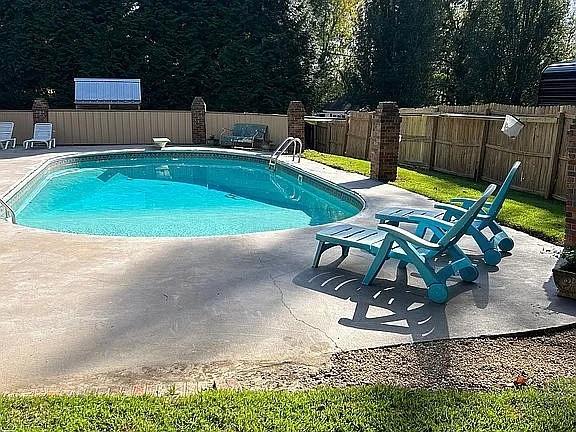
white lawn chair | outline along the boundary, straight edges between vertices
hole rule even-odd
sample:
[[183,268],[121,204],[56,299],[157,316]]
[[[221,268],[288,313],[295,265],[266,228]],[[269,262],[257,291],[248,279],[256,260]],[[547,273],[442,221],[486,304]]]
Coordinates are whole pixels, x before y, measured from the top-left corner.
[[33,148],[34,144],[38,143],[46,145],[48,149],[50,149],[56,146],[55,138],[52,137],[52,123],[36,123],[34,126],[34,131],[33,138],[24,141],[23,145],[26,150],[28,147]]
[[16,138],[12,136],[14,127],[14,122],[0,122],[0,148],[7,149],[11,145],[14,149],[16,145]]

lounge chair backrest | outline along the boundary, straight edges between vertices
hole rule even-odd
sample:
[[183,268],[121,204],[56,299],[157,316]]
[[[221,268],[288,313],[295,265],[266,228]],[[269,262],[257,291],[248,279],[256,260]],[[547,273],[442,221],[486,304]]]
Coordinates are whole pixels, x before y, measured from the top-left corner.
[[516,161],[513,165],[504,181],[501,186],[493,201],[488,212],[489,215],[495,218],[499,213],[506,198],[506,196],[515,177],[518,170],[521,165],[521,161]]
[[496,185],[490,184],[482,195],[466,212],[445,234],[438,242],[445,249],[457,243],[460,239],[468,230],[468,229],[487,201],[496,189]]
[[0,141],[8,140],[12,139],[12,135],[14,127],[14,123],[12,122],[0,122]]
[[255,137],[256,139],[263,140],[267,133],[268,126],[259,124],[249,124],[239,123],[233,125],[232,131],[232,135],[238,137]]
[[35,140],[48,141],[52,139],[52,123],[36,123],[34,126],[34,132],[33,137]]

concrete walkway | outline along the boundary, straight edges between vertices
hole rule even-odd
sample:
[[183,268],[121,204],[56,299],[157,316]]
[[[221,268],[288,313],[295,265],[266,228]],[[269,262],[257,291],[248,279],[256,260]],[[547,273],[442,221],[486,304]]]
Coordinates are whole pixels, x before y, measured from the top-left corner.
[[[386,264],[374,287],[360,289],[360,279],[370,262],[368,257],[356,251],[338,267],[328,265],[315,270],[310,268],[315,248],[314,228],[215,238],[163,239],[108,238],[46,232],[0,222],[0,393],[53,384],[65,379],[146,366],[246,361],[320,363],[337,350],[349,350],[427,340],[502,334],[576,323],[576,302],[556,297],[551,271],[556,261],[553,245],[509,229],[517,245],[512,256],[506,257],[497,269],[479,265],[481,274],[477,284],[464,284],[456,278],[451,282],[455,296],[445,306],[428,303],[421,279],[408,267],[408,274],[397,270],[394,262]],[[431,206],[432,202],[422,196],[304,160],[301,167],[358,192],[367,200],[367,208],[349,222],[374,225],[373,215],[380,207],[392,205]],[[64,148],[47,151],[0,151],[0,195],[55,152],[90,151],[104,148]],[[466,240],[462,246],[473,255],[479,254],[472,242]],[[337,251],[326,252],[323,265],[337,259]]]

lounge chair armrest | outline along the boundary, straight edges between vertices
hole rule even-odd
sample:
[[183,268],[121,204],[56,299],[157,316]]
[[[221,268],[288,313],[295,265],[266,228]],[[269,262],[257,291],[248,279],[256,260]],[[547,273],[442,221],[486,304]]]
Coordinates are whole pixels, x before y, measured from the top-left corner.
[[[465,209],[469,209],[476,201],[476,200],[472,198],[468,198],[458,197],[450,200],[450,203],[456,205]],[[487,202],[483,207],[483,208],[480,213],[488,213],[492,204],[493,203]]]
[[393,237],[401,239],[418,247],[423,247],[427,249],[434,250],[440,249],[441,247],[439,244],[430,242],[415,235],[401,228],[386,224],[381,224],[377,227],[381,230],[384,231]]
[[453,227],[453,223],[440,219],[425,215],[410,215],[409,218],[410,222],[417,222],[419,227],[424,226],[438,227],[444,230],[447,230]]
[[442,203],[438,203],[434,205],[435,208],[445,210],[457,215],[460,216],[466,213],[467,209],[464,207],[460,207],[455,205]]
[[476,201],[475,199],[471,198],[459,197],[455,197],[457,198],[453,198],[450,200],[450,204],[456,205],[464,208],[467,209],[473,205]]

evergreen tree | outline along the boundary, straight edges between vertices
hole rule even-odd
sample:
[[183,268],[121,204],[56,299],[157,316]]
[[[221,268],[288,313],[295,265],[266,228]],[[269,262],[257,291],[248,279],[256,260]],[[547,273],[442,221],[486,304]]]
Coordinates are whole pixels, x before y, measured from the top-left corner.
[[449,102],[463,104],[486,102],[495,102],[515,104],[525,103],[534,103],[541,71],[547,65],[565,58],[566,52],[568,2],[564,0],[471,0],[463,2],[451,3],[452,26],[444,40],[446,65],[448,78],[446,82],[446,97]]
[[431,83],[435,51],[435,35],[438,25],[437,0],[367,0],[362,9],[357,33],[355,86],[360,87],[356,92],[359,100],[372,106],[382,100],[393,100],[404,106],[416,106],[428,103],[431,99],[432,88]]
[[295,0],[162,0],[121,1],[67,0],[0,0],[0,49],[10,61],[0,70],[0,106],[8,108],[29,108],[35,96],[47,97],[52,107],[70,107],[73,103],[73,78],[81,76],[92,77],[137,77],[142,79],[144,106],[151,108],[188,108],[194,95],[203,95],[212,109],[243,111],[283,112],[291,99],[310,100],[311,86],[309,71],[312,63],[310,39],[303,21],[306,17],[301,3]]
[[403,106],[416,106],[434,103],[469,103],[482,102],[533,103],[541,70],[549,63],[568,58],[574,53],[574,17],[569,12],[569,0],[162,0],[0,0],[0,49],[4,60],[0,69],[0,108],[29,109],[35,96],[47,97],[52,107],[72,107],[74,95],[73,77],[111,77],[142,78],[144,107],[187,109],[194,95],[204,95],[211,110],[283,112],[291,99],[301,99],[310,107],[317,107],[346,93],[359,104],[374,106],[379,100],[396,100]]

